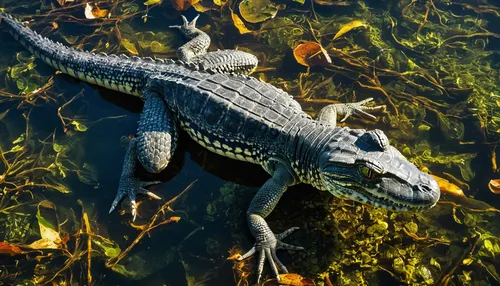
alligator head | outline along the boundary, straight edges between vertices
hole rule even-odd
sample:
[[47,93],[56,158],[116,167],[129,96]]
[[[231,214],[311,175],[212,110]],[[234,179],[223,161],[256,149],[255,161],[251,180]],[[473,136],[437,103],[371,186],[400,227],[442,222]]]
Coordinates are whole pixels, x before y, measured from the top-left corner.
[[339,197],[346,198],[380,207],[396,210],[405,210],[416,211],[431,208],[438,202],[440,191],[437,182],[429,175],[421,171],[404,157],[400,152],[390,145],[386,135],[380,130],[367,131],[363,130],[352,130],[344,127],[339,136],[329,142],[321,153],[319,160],[320,178],[322,187],[334,195]]

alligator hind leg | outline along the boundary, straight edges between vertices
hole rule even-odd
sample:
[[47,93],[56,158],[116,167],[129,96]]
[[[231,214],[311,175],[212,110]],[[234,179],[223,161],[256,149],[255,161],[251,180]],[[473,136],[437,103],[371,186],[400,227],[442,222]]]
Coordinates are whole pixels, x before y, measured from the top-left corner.
[[211,39],[207,34],[196,27],[196,22],[199,16],[198,14],[190,23],[184,16],[181,16],[183,20],[183,25],[170,26],[170,28],[177,28],[186,38],[191,39],[177,50],[177,55],[179,59],[185,62],[194,64],[204,70],[210,70],[221,73],[249,74],[258,66],[258,61],[257,57],[249,53],[237,50],[222,50],[210,52],[207,53],[207,50],[210,45]]
[[148,182],[142,182],[135,177],[136,163],[138,159],[148,172],[157,173],[164,169],[168,164],[174,152],[177,138],[177,128],[172,115],[159,95],[152,91],[147,91],[144,93],[145,103],[141,116],[138,129],[138,136],[130,141],[125,157],[117,194],[112,204],[110,211],[111,212],[115,209],[121,199],[127,196],[131,203],[131,210],[134,221],[137,213],[136,206],[136,194],[139,193],[145,194],[155,199],[161,198],[144,188],[150,185],[162,183],[158,181]]
[[278,258],[276,254],[276,249],[301,250],[304,248],[291,245],[280,241],[288,236],[299,227],[293,227],[280,234],[274,234],[268,225],[265,219],[272,211],[287,188],[295,183],[295,179],[288,169],[284,167],[278,167],[273,173],[272,177],[261,187],[253,199],[247,212],[247,220],[249,225],[250,231],[256,240],[255,245],[246,253],[241,256],[238,260],[242,260],[247,258],[258,252],[259,254],[257,277],[257,284],[259,284],[262,273],[265,260],[267,259],[271,267],[276,278],[279,280],[279,274],[276,263],[283,273],[288,273],[287,269],[284,265]]
[[177,50],[177,56],[181,61],[190,62],[194,57],[206,54],[211,42],[210,36],[204,32],[200,30],[196,27],[196,23],[200,15],[197,15],[190,23],[185,16],[181,15],[183,21],[183,25],[178,25],[170,26],[170,28],[175,28],[179,29],[184,36],[190,40],[182,46]]
[[370,98],[354,103],[349,103],[333,104],[323,107],[318,114],[317,119],[319,121],[327,123],[332,125],[336,125],[338,115],[343,117],[339,122],[344,122],[347,118],[354,114],[366,117],[375,121],[376,117],[368,112],[375,112],[380,110],[385,109],[385,105],[375,106],[366,106],[365,104],[372,101],[374,98]]

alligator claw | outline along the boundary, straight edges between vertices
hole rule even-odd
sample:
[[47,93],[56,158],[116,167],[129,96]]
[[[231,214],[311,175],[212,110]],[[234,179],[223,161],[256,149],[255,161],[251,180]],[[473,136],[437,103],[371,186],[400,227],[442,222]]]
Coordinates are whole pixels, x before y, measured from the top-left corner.
[[362,117],[366,117],[372,119],[372,120],[376,120],[375,116],[365,111],[377,111],[385,107],[386,106],[380,105],[382,106],[366,106],[365,104],[369,102],[373,101],[373,98],[369,98],[367,99],[353,103],[347,103],[343,104],[344,108],[344,116],[340,122],[344,122],[348,117],[354,114],[358,115]]
[[278,282],[279,280],[279,274],[276,263],[280,269],[284,273],[288,273],[287,269],[284,265],[279,259],[276,254],[276,250],[280,249],[293,250],[303,250],[303,247],[291,245],[283,242],[281,240],[287,237],[296,230],[300,227],[293,227],[279,234],[273,234],[269,235],[262,241],[257,241],[253,247],[247,252],[237,259],[239,261],[249,258],[257,252],[259,252],[259,257],[257,273],[257,284],[259,284],[261,277],[266,257]]
[[109,211],[110,214],[116,207],[121,200],[127,195],[131,205],[131,211],[134,222],[137,215],[136,193],[144,194],[154,199],[160,200],[162,198],[144,188],[151,185],[162,183],[159,181],[155,181],[143,182],[135,178],[125,178],[120,180],[119,189]]
[[373,106],[366,106],[366,103],[373,101],[373,98],[369,98],[358,102],[352,103],[333,104],[326,106],[322,109],[320,111],[318,115],[318,120],[320,121],[327,122],[333,125],[336,125],[337,114],[344,117],[339,121],[343,123],[346,119],[355,114],[359,116],[368,118],[372,120],[376,120],[376,117],[368,112],[375,112],[380,110],[385,109],[385,105]]
[[191,27],[196,27],[196,23],[200,15],[199,13],[190,23],[184,15],[181,15],[183,21],[183,25],[172,25],[168,27],[170,28],[185,29]]

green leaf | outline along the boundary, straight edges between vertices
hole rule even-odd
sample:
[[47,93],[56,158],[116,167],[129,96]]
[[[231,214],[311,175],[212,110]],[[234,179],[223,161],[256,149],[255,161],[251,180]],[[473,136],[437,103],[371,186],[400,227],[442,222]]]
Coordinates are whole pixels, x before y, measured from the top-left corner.
[[71,124],[75,126],[75,130],[79,131],[80,132],[84,132],[88,130],[87,126],[77,121],[72,121]]

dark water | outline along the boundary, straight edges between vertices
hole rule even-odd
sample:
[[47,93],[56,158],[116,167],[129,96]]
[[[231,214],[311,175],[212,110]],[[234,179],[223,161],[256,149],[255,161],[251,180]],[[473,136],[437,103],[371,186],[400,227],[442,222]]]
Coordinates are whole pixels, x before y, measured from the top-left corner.
[[[489,181],[499,177],[493,165],[500,121],[499,73],[500,61],[500,7],[483,2],[455,3],[445,1],[355,2],[316,2],[313,14],[308,1],[304,4],[284,2],[275,19],[249,26],[256,34],[240,35],[233,26],[229,9],[238,3],[228,3],[219,14],[220,7],[202,14],[198,24],[212,36],[213,48],[245,48],[258,56],[261,68],[271,68],[255,75],[295,95],[306,111],[313,115],[328,101],[352,101],[374,96],[376,104],[388,104],[387,114],[380,114],[377,122],[348,120],[352,128],[384,129],[394,145],[420,167],[449,180],[461,187],[468,198],[444,191],[441,203],[430,211],[420,214],[396,213],[334,198],[303,184],[289,189],[267,221],[277,234],[291,226],[302,227],[286,241],[306,248],[301,253],[280,251],[279,256],[291,272],[313,279],[321,286],[328,272],[333,285],[464,285],[492,285],[500,283],[498,257],[500,250],[498,215],[499,199],[488,188]],[[0,113],[9,110],[0,122],[0,145],[5,152],[16,146],[12,142],[26,131],[24,115],[29,115],[30,156],[37,159],[33,165],[56,161],[52,140],[71,149],[61,161],[68,169],[64,178],[57,170],[51,178],[66,185],[72,193],[65,194],[43,187],[26,187],[16,191],[5,191],[0,202],[3,242],[24,246],[40,238],[36,216],[38,203],[45,198],[56,205],[62,236],[69,233],[68,250],[73,253],[78,230],[85,228],[81,218],[84,211],[90,218],[92,231],[116,243],[123,251],[141,232],[129,226],[130,214],[107,213],[116,193],[125,151],[119,138],[135,134],[142,104],[140,99],[92,86],[58,73],[36,59],[36,67],[22,72],[21,78],[28,78],[40,88],[54,75],[54,83],[43,95],[35,94],[34,105],[1,95]],[[142,238],[121,262],[130,274],[106,268],[106,257],[95,243],[91,269],[93,285],[237,285],[248,285],[239,275],[250,271],[249,284],[255,281],[255,258],[242,265],[226,260],[233,245],[246,252],[254,242],[246,226],[245,212],[252,197],[268,176],[260,167],[220,157],[204,150],[182,133],[174,158],[167,169],[157,176],[139,170],[140,179],[163,181],[148,189],[162,197],[162,202],[140,197],[138,225],[146,224],[163,203],[176,196],[195,180],[193,187],[178,199],[165,217],[179,216],[181,221],[158,227]],[[84,20],[84,5],[67,3],[62,10],[58,4],[41,6],[39,1],[2,1],[6,11],[31,19],[34,30],[68,45],[68,37],[79,37],[72,45],[112,53],[128,53],[123,42],[119,43],[116,28],[121,29],[121,37],[129,39],[143,56],[175,57],[175,49],[185,40],[167,27],[181,21],[178,12],[167,2],[149,9],[146,24],[141,18],[147,11],[142,2],[99,3],[100,9],[111,9],[114,20]],[[89,280],[86,254],[63,270],[67,257],[58,250],[42,250],[42,254],[55,253],[53,258],[34,259],[35,254],[11,256],[0,253],[1,277],[5,284],[48,282],[86,284]],[[299,76],[307,71],[293,57],[293,48],[300,43],[313,40],[312,28],[332,57],[332,66],[313,66],[299,87]],[[1,32],[1,69],[5,79],[1,89],[14,95],[23,93],[7,67],[17,66],[22,48],[7,33]],[[368,23],[364,29],[354,28],[332,44],[331,38],[347,23],[355,19]],[[71,123],[65,133],[57,109],[79,94],[61,113],[67,122],[78,121],[89,128],[79,133]],[[80,178],[76,169],[82,169],[93,165],[95,178],[91,181]],[[386,96],[380,90],[362,87],[378,85],[387,93],[398,109],[397,117]],[[131,18],[119,17],[133,3],[139,13]],[[25,214],[28,222],[13,228],[12,218]],[[36,172],[26,177],[31,181],[42,182],[46,173]],[[9,237],[6,230],[29,228],[28,232]],[[164,49],[154,49],[146,43],[156,39]],[[183,13],[190,20],[198,13],[191,8]],[[4,208],[20,202],[28,203],[14,210]],[[454,35],[483,34],[454,40]],[[265,276],[272,277],[267,264],[264,269]],[[19,186],[25,177],[12,178]],[[13,188],[8,183],[1,183],[1,188]],[[377,82],[369,81],[375,71]],[[86,251],[87,244],[83,244],[78,251]],[[50,31],[53,21],[59,26]],[[5,155],[10,161],[14,152]],[[420,28],[420,39],[414,36]],[[21,58],[30,57],[23,51]]]

